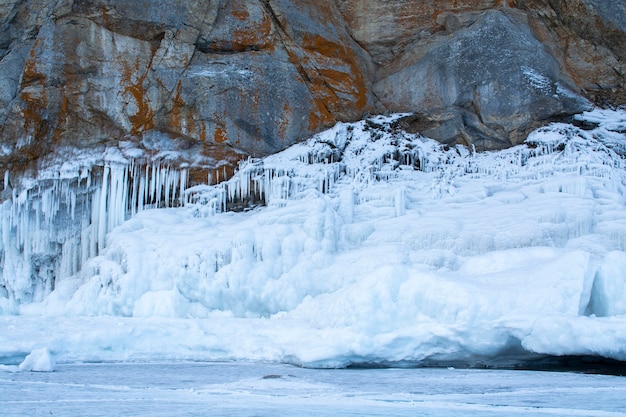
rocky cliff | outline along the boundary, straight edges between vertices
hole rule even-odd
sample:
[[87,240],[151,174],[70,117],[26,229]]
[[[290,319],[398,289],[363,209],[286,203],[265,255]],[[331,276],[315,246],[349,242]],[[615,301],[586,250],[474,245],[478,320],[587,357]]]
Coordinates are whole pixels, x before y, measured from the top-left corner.
[[[626,103],[626,0],[506,0],[349,0],[0,0],[0,175],[0,295],[12,303],[39,301],[106,247],[109,232],[143,209],[199,202],[205,212],[243,208],[258,201],[244,201],[240,207],[225,207],[224,190],[215,186],[216,195],[202,193],[202,184],[230,178],[241,159],[273,153],[340,121],[351,121],[372,113],[407,112],[393,127],[421,133],[450,145],[463,144],[480,150],[502,148],[522,142],[532,129],[589,108],[594,103],[613,105]],[[314,157],[321,161],[337,161],[336,149]],[[240,189],[247,190],[252,181],[243,181]]]
[[405,129],[422,132],[446,143],[472,145],[480,149],[500,148],[521,142],[532,128],[585,109],[593,102],[616,105],[626,102],[626,0],[502,0],[435,1],[431,0],[167,0],[0,0],[0,168],[18,172],[52,151],[69,146],[98,149],[127,142],[145,150],[189,150],[208,166],[232,166],[242,157],[265,155],[282,149],[338,121],[356,120],[369,113],[406,112],[414,114],[403,121]]

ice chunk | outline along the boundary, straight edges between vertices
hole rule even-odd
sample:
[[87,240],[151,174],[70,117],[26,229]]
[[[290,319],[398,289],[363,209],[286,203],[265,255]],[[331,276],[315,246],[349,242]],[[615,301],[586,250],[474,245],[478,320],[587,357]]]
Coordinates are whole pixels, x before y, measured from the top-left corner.
[[42,372],[50,372],[54,371],[55,361],[52,356],[49,350],[45,348],[34,349],[19,365],[19,369],[23,371]]
[[626,315],[626,253],[619,251],[612,251],[607,255],[595,274],[595,278],[593,282],[587,314],[605,317],[621,315]]

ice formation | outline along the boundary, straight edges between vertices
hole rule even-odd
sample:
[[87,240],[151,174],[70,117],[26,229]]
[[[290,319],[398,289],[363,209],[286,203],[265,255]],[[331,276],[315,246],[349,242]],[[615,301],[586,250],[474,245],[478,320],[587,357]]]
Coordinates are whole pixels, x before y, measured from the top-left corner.
[[35,349],[28,355],[26,357],[19,366],[19,369],[23,371],[42,372],[50,372],[54,371],[55,362],[51,354],[48,349],[44,347],[44,348]]
[[111,149],[101,161],[95,161],[93,155],[83,155],[77,160],[57,163],[42,170],[36,179],[23,179],[15,188],[11,186],[9,175],[5,174],[4,187],[6,199],[0,207],[2,219],[1,235],[2,269],[0,279],[0,295],[7,299],[0,310],[11,310],[16,304],[42,301],[54,288],[56,282],[76,274],[87,260],[99,254],[106,245],[106,234],[137,213],[148,208],[177,206],[183,204],[183,192],[186,188],[187,175],[185,169],[174,169],[164,163],[137,164]]
[[[356,123],[342,123],[276,155],[243,163],[233,178],[218,184],[187,187],[186,172],[157,164],[139,164],[111,152],[101,171],[71,168],[75,174],[41,179],[8,198],[2,206],[3,274],[0,283],[0,320],[39,335],[48,323],[55,331],[42,342],[61,359],[254,359],[290,362],[312,366],[344,366],[354,363],[440,363],[460,361],[506,362],[507,358],[534,355],[597,355],[626,361],[626,172],[624,168],[626,113],[620,110],[598,110],[578,116],[575,124],[556,123],[534,131],[523,145],[497,152],[476,153],[463,147],[450,148],[400,129],[400,115],[375,117]],[[0,357],[10,358],[32,347],[16,329],[0,335]],[[44,254],[54,252],[50,245],[62,245],[61,256],[47,260]],[[54,315],[54,323],[36,320]],[[101,323],[103,331],[92,330],[93,323]]]

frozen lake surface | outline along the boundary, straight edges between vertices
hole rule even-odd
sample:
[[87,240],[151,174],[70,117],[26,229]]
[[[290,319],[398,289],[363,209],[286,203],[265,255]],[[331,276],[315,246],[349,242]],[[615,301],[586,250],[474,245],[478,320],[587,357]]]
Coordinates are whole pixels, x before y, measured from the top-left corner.
[[555,372],[429,368],[407,369],[351,369],[331,370],[309,369],[277,364],[241,363],[169,363],[111,363],[58,365],[54,372],[11,372],[0,369],[0,408],[3,417],[30,416],[236,416],[347,416],[516,416],[626,416],[626,377]]

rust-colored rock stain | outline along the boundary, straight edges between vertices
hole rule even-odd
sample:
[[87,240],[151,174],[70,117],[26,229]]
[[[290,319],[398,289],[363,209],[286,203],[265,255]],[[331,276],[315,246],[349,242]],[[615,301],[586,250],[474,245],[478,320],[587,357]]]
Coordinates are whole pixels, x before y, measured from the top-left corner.
[[[124,63],[124,69],[122,77],[122,82],[125,86],[123,90],[123,94],[130,94],[134,100],[137,107],[137,112],[133,115],[128,116],[131,126],[131,134],[135,135],[147,130],[154,128],[154,120],[155,112],[151,107],[146,96],[143,84],[148,74],[146,71],[141,72],[139,61],[132,66]],[[133,81],[134,76],[137,80]]]

